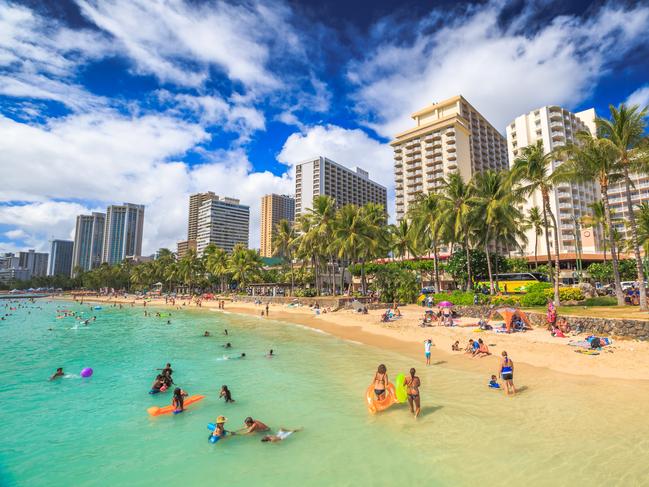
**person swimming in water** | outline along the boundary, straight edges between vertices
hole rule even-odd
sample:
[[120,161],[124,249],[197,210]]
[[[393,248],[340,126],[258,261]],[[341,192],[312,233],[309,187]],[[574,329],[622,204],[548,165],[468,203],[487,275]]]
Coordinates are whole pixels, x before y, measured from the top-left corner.
[[174,408],[174,413],[179,413],[184,411],[184,398],[188,396],[188,393],[181,389],[182,388],[176,387],[173,392],[172,405]]
[[251,417],[247,417],[244,421],[245,428],[244,426],[243,430],[245,430],[243,434],[251,434],[257,432],[263,432],[271,430],[267,425],[262,422],[258,420],[255,420]]
[[294,429],[280,428],[275,435],[266,435],[260,440],[263,442],[277,442],[281,441],[285,439],[293,433],[297,432],[302,431],[303,428]]
[[224,346],[223,344],[223,348],[230,349],[228,348],[232,348],[232,346],[230,342],[227,342]]
[[219,398],[223,397],[226,403],[235,402],[235,401],[232,397],[231,392],[228,387],[227,385],[222,385],[221,392],[220,390]]
[[421,386],[421,382],[419,378],[415,375],[416,371],[415,368],[410,368],[410,377],[405,378],[405,383],[407,390],[407,396],[410,409],[416,419],[419,416],[421,408],[420,407],[420,398],[419,387]]
[[225,430],[225,424],[228,419],[221,415],[222,416],[218,416],[215,422],[215,427],[211,435],[211,436],[216,438],[217,440],[224,438],[228,434],[233,435],[236,433]]
[[209,331],[205,331],[203,336],[206,337],[210,337],[210,335]]
[[51,376],[49,380],[51,381],[56,379],[65,375],[62,368],[57,368],[55,373]]
[[373,380],[374,390],[375,395],[378,400],[382,399],[385,395],[386,389],[388,382],[387,370],[385,364],[380,364],[378,367]]
[[273,358],[275,356],[274,353],[273,349],[270,349],[268,354],[265,356],[268,358]]

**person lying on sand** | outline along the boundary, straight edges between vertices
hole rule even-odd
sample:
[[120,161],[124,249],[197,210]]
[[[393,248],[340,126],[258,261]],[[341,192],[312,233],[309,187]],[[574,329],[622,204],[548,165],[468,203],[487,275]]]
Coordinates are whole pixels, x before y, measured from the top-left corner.
[[292,429],[280,428],[275,435],[266,435],[260,440],[263,442],[277,442],[281,441],[285,439],[293,433],[301,431],[303,428],[296,429]]

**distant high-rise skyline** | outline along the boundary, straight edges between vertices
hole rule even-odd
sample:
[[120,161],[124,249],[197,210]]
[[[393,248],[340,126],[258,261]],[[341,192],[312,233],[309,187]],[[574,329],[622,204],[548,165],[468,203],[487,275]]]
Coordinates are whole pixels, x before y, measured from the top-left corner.
[[276,226],[283,218],[293,224],[295,217],[295,200],[292,196],[273,194],[269,194],[262,197],[261,202],[260,241],[260,255],[263,257],[272,257],[274,252],[272,241],[275,231]]
[[106,216],[104,213],[94,212],[90,215],[81,215],[77,216],[73,249],[72,268],[73,275],[76,273],[76,269],[80,269],[85,272],[98,267],[102,262],[104,239],[105,224]]
[[103,254],[102,261],[112,265],[121,262],[127,257],[135,256],[136,257],[141,255],[142,245],[144,214],[145,209],[144,205],[140,205],[129,203],[125,203],[121,205],[110,205],[107,209],[104,236]]
[[47,275],[48,265],[48,253],[37,252],[34,250],[27,250],[29,251],[19,252],[18,258],[19,256],[18,267],[21,269],[27,269],[30,273],[30,277],[41,277]]
[[370,202],[383,205],[387,213],[387,188],[369,179],[369,172],[357,167],[355,172],[323,156],[318,156],[300,163],[296,165],[295,200],[295,217],[302,215],[311,207],[315,197],[323,195],[331,196],[335,201],[337,207],[341,207],[347,204],[352,204],[360,206]]
[[181,258],[186,254],[188,250],[197,250],[198,220],[198,212],[200,207],[204,202],[214,198],[218,198],[214,192],[208,191],[209,192],[191,194],[189,197],[188,220],[187,233],[187,239],[182,241],[177,242],[177,257]]
[[240,204],[238,199],[216,196],[204,201],[199,208],[198,217],[196,248],[198,254],[202,255],[206,247],[211,244],[230,252],[238,242],[248,247],[250,210],[248,206]]
[[49,260],[49,264],[48,275],[52,276],[61,275],[70,277],[72,273],[72,266],[74,242],[66,240],[52,240],[51,249]]

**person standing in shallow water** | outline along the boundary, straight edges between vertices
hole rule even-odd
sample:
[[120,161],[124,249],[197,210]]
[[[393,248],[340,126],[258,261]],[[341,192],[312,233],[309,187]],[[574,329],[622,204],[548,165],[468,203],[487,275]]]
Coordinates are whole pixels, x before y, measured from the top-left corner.
[[418,376],[415,376],[416,372],[415,368],[410,368],[410,377],[405,378],[405,383],[407,390],[408,404],[409,402],[410,409],[416,419],[419,416],[421,408],[420,407],[420,398],[419,387],[421,386],[421,382]]
[[507,352],[503,350],[502,357],[500,363],[500,374],[502,379],[505,383],[505,388],[506,394],[516,394],[516,389],[513,383],[513,379],[514,367],[513,361],[509,358]]
[[388,382],[387,370],[385,364],[380,364],[378,367],[374,377],[373,383],[374,387],[374,392],[377,399],[382,399],[385,395]]

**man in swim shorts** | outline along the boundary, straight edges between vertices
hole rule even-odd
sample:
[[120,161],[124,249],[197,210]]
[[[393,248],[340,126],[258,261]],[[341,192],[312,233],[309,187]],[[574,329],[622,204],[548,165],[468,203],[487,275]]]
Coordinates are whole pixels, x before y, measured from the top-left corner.
[[244,434],[249,434],[257,432],[261,432],[268,431],[270,428],[262,422],[258,420],[254,420],[252,417],[248,417],[244,420],[245,430]]
[[277,435],[266,435],[260,440],[263,442],[277,442],[281,441],[285,439],[293,433],[297,432],[302,430],[302,428],[290,430],[291,429],[280,428],[276,434]]

